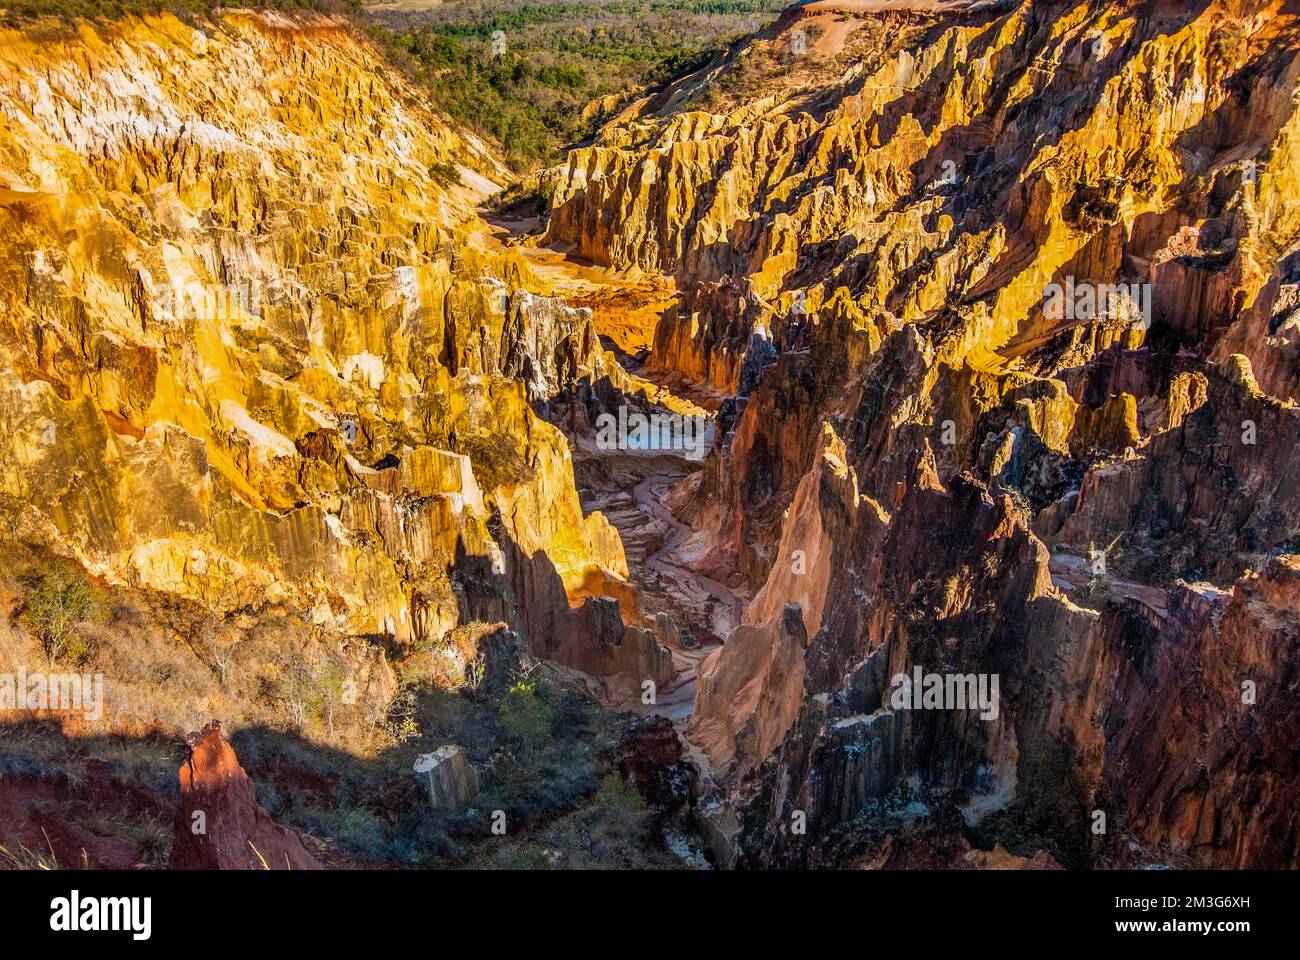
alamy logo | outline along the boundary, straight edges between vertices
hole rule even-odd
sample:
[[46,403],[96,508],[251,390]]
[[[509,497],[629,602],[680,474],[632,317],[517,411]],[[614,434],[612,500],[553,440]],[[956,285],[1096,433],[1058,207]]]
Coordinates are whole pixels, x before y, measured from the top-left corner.
[[601,413],[596,420],[596,447],[601,450],[658,451],[679,452],[689,459],[700,459],[708,452],[710,441],[708,434],[709,418],[705,415],[656,413],[648,415],[638,412],[629,412],[627,407],[620,405],[617,417],[609,413]]
[[162,308],[176,320],[205,320],[230,321],[259,316],[263,299],[261,285],[255,281],[243,281],[229,284],[212,284],[192,283],[188,285],[164,286],[158,294]]
[[0,674],[0,711],[36,710],[59,711],[82,711],[91,721],[102,718],[104,678],[102,674],[66,674],[28,673],[25,667],[19,666],[17,674]]
[[954,674],[927,673],[917,665],[910,676],[905,673],[896,674],[891,680],[892,694],[889,702],[894,710],[980,710],[980,719],[989,721],[996,720],[999,714],[999,674]]
[[62,932],[95,931],[130,931],[135,941],[149,940],[151,933],[151,897],[81,897],[78,890],[74,889],[69,897],[59,897],[52,900],[50,925],[51,931]]
[[1088,320],[1112,317],[1128,320],[1141,329],[1149,328],[1151,320],[1151,283],[1115,284],[1095,284],[1088,282],[1076,283],[1074,277],[1068,276],[1063,284],[1051,283],[1044,290],[1043,316],[1051,320]]

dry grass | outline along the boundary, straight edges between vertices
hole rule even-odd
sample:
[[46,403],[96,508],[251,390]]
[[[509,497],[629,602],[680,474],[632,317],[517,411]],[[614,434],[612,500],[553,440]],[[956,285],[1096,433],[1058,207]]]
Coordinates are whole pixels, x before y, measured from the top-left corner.
[[[362,639],[344,637],[314,625],[307,612],[279,604],[247,605],[213,614],[169,595],[117,585],[96,585],[111,601],[111,612],[102,622],[77,625],[88,652],[76,663],[59,661],[49,666],[39,643],[18,617],[25,600],[45,572],[68,562],[39,545],[0,540],[0,673],[15,672],[20,664],[30,671],[51,669],[103,675],[104,707],[101,720],[81,714],[65,717],[65,732],[75,736],[111,734],[179,736],[219,716],[230,728],[257,726],[298,731],[309,738],[361,756],[383,747],[383,729],[376,724],[388,705],[380,702],[383,684],[368,685],[365,678],[382,673],[378,652]],[[309,691],[301,725],[286,703],[283,679],[287,668],[300,661],[319,665],[313,676],[319,688]],[[343,704],[344,680],[353,680],[359,689],[358,702]]]
[[62,868],[52,853],[44,854],[20,845],[13,849],[0,843],[0,870],[57,870]]

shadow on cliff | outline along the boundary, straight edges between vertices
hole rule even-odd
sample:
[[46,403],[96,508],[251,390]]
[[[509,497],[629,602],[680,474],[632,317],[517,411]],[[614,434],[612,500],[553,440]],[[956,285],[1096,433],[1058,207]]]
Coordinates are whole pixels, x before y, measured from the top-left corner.
[[604,572],[602,567],[588,564],[578,585],[568,585],[546,549],[528,553],[509,535],[494,504],[488,526],[502,553],[497,559],[467,552],[464,540],[458,540],[455,556],[446,569],[460,606],[459,621],[462,625],[474,622],[505,623],[524,641],[520,656],[526,661],[535,656],[588,676],[571,676],[572,685],[581,686],[587,695],[615,704],[638,692],[643,679],[668,682],[657,669],[653,636],[625,624],[624,613],[634,616],[636,587]]

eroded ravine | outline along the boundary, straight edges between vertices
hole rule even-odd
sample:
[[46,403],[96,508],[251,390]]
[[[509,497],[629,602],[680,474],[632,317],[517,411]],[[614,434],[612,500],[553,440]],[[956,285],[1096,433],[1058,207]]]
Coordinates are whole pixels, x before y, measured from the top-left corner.
[[[940,806],[957,790],[1011,819],[1065,781],[1079,787],[1049,846],[1066,866],[1168,862],[1166,846],[1224,865],[1293,863],[1270,837],[1295,834],[1294,785],[1280,786],[1272,756],[1287,721],[1240,697],[1244,677],[1255,690],[1261,649],[1293,649],[1295,516],[1296,378],[1294,324],[1296,278],[1296,22],[1236,5],[1101,4],[1065,12],[1044,4],[896,4],[793,7],[772,29],[606,127],[597,143],[571,151],[551,199],[546,241],[627,273],[660,271],[683,279],[680,305],[657,328],[652,362],[737,397],[734,433],[710,458],[691,497],[682,489],[666,501],[715,539],[708,562],[730,558],[760,587],[745,620],[703,668],[691,727],[720,777],[719,805],[733,804],[717,859],[769,866],[917,863],[883,845],[870,856],[838,841],[874,810],[905,807],[918,787]],[[976,724],[965,711],[902,712],[888,694],[900,666],[934,670],[1000,679],[1002,706]],[[1084,811],[1122,808],[1126,830],[1086,849],[1075,842]],[[1098,293],[1120,285],[1140,297],[1104,297],[1106,309],[1058,310],[1066,290]],[[828,27],[842,9],[842,26],[806,51],[807,30]],[[1245,813],[1236,801],[1246,788],[1264,801]],[[953,853],[922,853],[950,867]],[[807,835],[788,829],[807,814]]]
[[[679,627],[679,642],[665,641],[673,656],[672,682],[655,692],[652,703],[629,702],[626,708],[669,717],[682,733],[694,707],[699,667],[741,620],[749,597],[742,586],[728,585],[694,570],[689,560],[697,532],[677,518],[667,502],[670,491],[702,468],[703,460],[661,451],[643,453],[626,450],[575,449],[575,456],[598,459],[591,472],[607,478],[606,482],[578,487],[584,513],[602,512],[618,531],[623,542],[630,576],[649,615],[667,613]],[[535,221],[494,219],[485,211],[479,212],[492,231],[477,235],[480,242],[493,247],[515,246],[554,287],[554,292],[576,304],[596,304],[596,329],[628,378],[658,410],[709,416],[712,435],[711,390],[703,383],[667,381],[662,372],[646,368],[631,351],[644,350],[653,337],[653,326],[664,305],[672,301],[671,281],[642,276],[630,281],[570,257],[570,252],[541,244],[528,233],[536,227]]]

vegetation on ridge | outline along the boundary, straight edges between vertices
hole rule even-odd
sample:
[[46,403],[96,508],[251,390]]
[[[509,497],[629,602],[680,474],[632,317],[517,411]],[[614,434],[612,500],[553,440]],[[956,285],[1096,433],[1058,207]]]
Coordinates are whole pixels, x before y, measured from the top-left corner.
[[503,159],[520,173],[559,160],[565,147],[588,138],[610,114],[635,98],[701,66],[733,40],[763,25],[787,5],[785,0],[602,0],[523,4],[508,0],[468,0],[418,9],[409,2],[368,4],[365,12],[380,25],[374,35],[397,61],[406,63],[415,78],[450,117],[500,145]]

